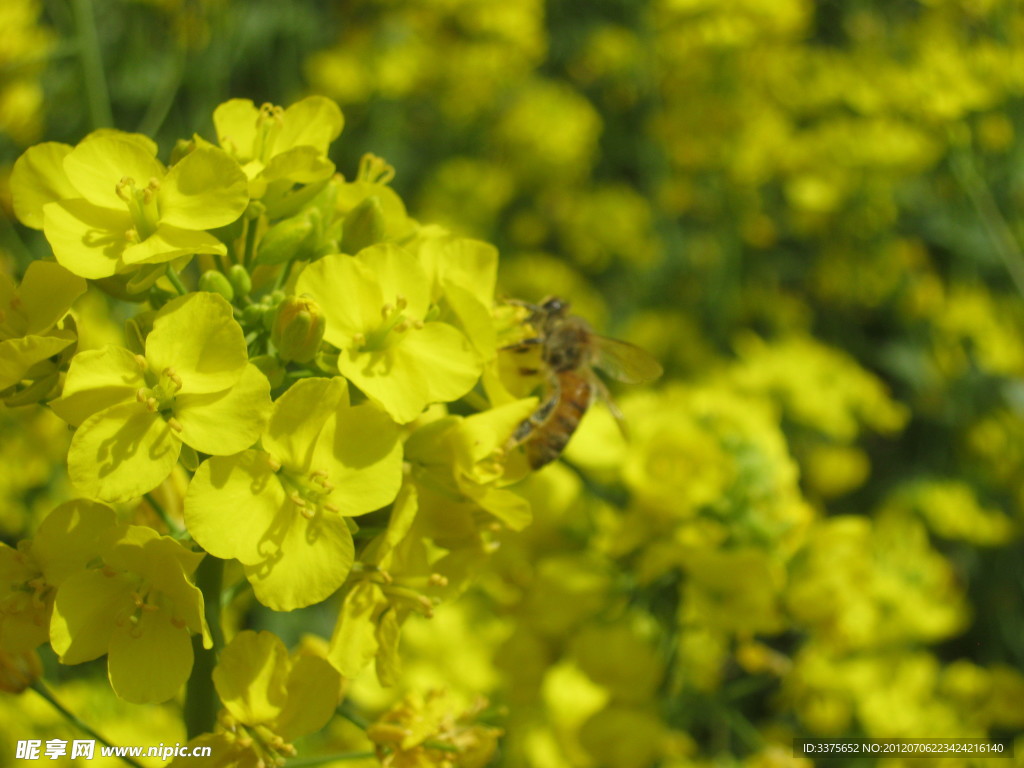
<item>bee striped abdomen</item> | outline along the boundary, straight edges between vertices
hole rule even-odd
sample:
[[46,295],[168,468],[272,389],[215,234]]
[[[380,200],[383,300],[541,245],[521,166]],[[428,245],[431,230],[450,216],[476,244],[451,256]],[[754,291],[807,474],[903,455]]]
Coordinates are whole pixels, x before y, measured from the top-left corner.
[[593,397],[593,386],[586,376],[572,370],[559,371],[555,376],[557,384],[556,395],[517,429],[517,437],[521,433],[528,461],[532,468],[537,469],[558,458],[577,428]]

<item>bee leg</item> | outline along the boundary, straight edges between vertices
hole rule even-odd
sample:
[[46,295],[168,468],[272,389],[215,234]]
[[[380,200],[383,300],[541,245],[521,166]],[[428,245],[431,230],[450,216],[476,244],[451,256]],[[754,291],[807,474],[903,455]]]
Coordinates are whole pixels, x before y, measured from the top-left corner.
[[500,348],[501,351],[511,351],[519,354],[528,352],[535,347],[544,343],[544,338],[540,337],[531,337],[509,345]]
[[553,411],[559,399],[558,391],[550,393],[547,400],[532,414],[521,422],[506,445],[511,448],[522,444],[540,427]]

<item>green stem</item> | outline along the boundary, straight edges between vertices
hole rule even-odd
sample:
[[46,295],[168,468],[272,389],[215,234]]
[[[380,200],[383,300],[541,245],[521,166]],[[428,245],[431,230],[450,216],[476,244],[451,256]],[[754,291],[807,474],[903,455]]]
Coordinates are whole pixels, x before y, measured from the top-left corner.
[[1024,297],[1024,255],[1010,227],[1003,216],[993,195],[967,152],[963,151],[953,157],[952,168],[957,179],[967,194],[986,231],[1019,293]]
[[740,712],[725,705],[719,705],[720,712],[723,719],[729,725],[731,729],[745,744],[748,749],[756,751],[761,749],[764,744],[764,738],[758,729]]
[[[41,680],[36,680],[31,687],[52,706],[81,731],[94,739],[104,746],[111,747],[111,743],[82,721],[75,715],[63,706]],[[119,756],[122,760],[136,768],[144,768],[141,764],[125,756]]]
[[365,731],[372,723],[360,713],[356,711],[348,701],[343,701],[337,708],[337,713],[354,724],[360,729]]
[[101,55],[95,21],[95,17],[92,0],[72,0],[80,59],[82,63],[85,89],[91,123],[94,129],[113,127],[114,123],[111,111],[110,100]]
[[289,759],[285,764],[285,768],[311,768],[314,766],[324,765],[336,761],[360,760],[378,757],[374,751],[365,751],[363,752],[350,752],[295,759]]
[[246,232],[245,247],[242,264],[247,269],[251,269],[253,263],[256,237],[258,226],[258,219],[246,219]]
[[158,502],[152,494],[147,492],[144,497],[151,507],[161,519],[168,529],[171,536],[176,539],[182,538],[187,532],[178,526],[170,517],[163,506]]
[[138,132],[153,137],[163,124],[169,112],[182,81],[186,62],[186,51],[184,46],[178,46],[176,56],[172,66],[172,70],[148,106],[145,114],[138,127]]
[[223,633],[220,620],[221,612],[221,597],[224,561],[207,554],[196,570],[195,581],[204,598],[204,613],[213,641],[212,648],[204,648],[201,634],[193,636],[194,664],[187,686],[184,712],[188,738],[192,739],[201,734],[213,732],[220,704],[213,682],[212,675],[217,660],[217,656],[224,643]]
[[274,290],[278,290],[283,289],[292,270],[294,261],[288,261],[277,277]]
[[250,588],[250,584],[247,579],[241,578],[230,587],[223,591],[221,597],[221,608],[225,609],[244,591]]
[[32,261],[36,257],[26,244],[11,221],[5,215],[0,220],[2,222],[3,240],[8,250],[17,252],[19,260],[22,262],[22,266],[26,265]]
[[166,275],[179,295],[183,296],[189,292],[186,286],[184,285],[179,276],[169,264],[166,269]]

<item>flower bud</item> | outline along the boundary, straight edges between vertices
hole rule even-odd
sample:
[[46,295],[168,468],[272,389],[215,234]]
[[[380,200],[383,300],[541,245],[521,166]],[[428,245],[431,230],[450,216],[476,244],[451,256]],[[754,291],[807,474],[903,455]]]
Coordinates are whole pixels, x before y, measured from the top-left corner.
[[285,360],[303,363],[313,359],[321,343],[327,323],[318,304],[306,296],[299,297],[291,296],[283,300],[278,307],[272,331],[272,340],[278,351],[280,357]]
[[270,228],[262,238],[255,260],[256,264],[274,265],[286,262],[294,258],[306,241],[314,231],[314,223],[312,218],[303,213],[279,222]]
[[379,197],[371,196],[364,199],[349,212],[344,219],[341,243],[341,252],[348,254],[355,254],[364,248],[382,241],[384,237],[384,216]]
[[242,327],[249,329],[261,322],[263,315],[263,309],[262,305],[253,303],[245,307],[242,312]]
[[230,302],[234,299],[234,289],[226,276],[220,272],[213,269],[202,274],[199,281],[199,290],[218,294]]
[[228,271],[227,277],[234,291],[236,296],[243,296],[248,295],[252,288],[252,280],[247,270],[240,264],[233,264]]

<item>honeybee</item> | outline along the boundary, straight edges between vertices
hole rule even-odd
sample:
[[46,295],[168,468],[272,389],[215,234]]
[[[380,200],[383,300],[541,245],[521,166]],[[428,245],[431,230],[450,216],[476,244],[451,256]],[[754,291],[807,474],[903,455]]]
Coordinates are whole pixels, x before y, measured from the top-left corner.
[[[528,323],[537,335],[507,348],[522,354],[539,345],[546,378],[546,396],[541,406],[518,426],[509,442],[509,447],[523,445],[530,468],[539,469],[559,457],[576,430],[580,421],[595,397],[604,400],[622,427],[622,415],[612,400],[606,387],[592,369],[599,368],[616,380],[628,383],[650,382],[662,375],[662,367],[651,355],[633,344],[597,335],[582,318],[569,314],[569,302],[552,296],[539,305],[513,302],[529,309]],[[542,373],[532,369],[520,369],[523,374]]]

